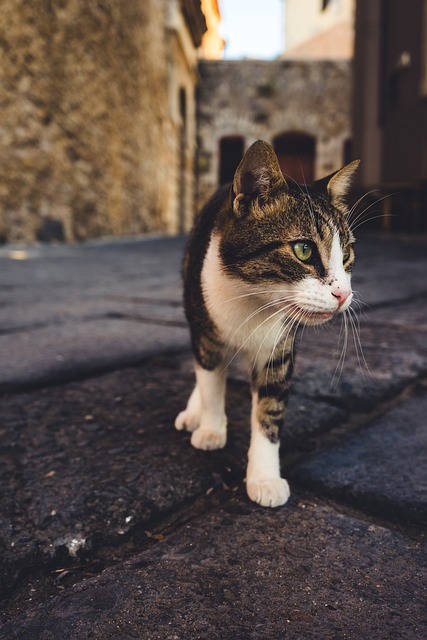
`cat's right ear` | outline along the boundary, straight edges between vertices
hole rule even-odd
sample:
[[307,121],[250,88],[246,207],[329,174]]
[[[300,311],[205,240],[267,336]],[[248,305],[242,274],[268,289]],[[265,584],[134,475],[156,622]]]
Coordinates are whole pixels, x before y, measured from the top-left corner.
[[241,216],[249,212],[251,203],[254,199],[258,198],[262,202],[267,201],[271,194],[279,188],[287,188],[287,184],[281,171],[277,156],[272,147],[265,141],[258,140],[248,149],[240,163],[235,173],[232,191],[232,208],[235,214]]

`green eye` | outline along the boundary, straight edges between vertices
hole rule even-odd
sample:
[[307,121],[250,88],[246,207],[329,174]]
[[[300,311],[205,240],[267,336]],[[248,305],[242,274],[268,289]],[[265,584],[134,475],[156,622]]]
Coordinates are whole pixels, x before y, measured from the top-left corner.
[[313,249],[311,244],[305,241],[298,241],[293,243],[292,244],[292,248],[296,257],[303,262],[309,262],[313,255]]
[[349,245],[348,247],[344,248],[343,253],[343,263],[346,263],[349,259],[351,254],[350,247]]

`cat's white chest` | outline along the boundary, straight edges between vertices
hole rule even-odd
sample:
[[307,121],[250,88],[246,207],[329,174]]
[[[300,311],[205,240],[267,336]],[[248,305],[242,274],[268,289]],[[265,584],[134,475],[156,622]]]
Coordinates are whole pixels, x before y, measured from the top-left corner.
[[253,359],[264,360],[269,357],[285,330],[283,323],[283,312],[278,306],[271,303],[266,303],[266,298],[256,293],[256,288],[236,278],[231,278],[224,273],[221,265],[219,253],[219,239],[213,235],[203,265],[201,278],[204,297],[209,313],[219,332],[225,347],[234,351],[241,350],[245,352]]

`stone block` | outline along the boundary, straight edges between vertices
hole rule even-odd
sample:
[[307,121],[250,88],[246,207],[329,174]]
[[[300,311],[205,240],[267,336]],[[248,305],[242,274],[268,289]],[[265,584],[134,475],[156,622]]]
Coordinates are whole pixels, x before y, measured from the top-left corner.
[[236,496],[195,520],[189,520],[177,529],[157,530],[146,548],[126,561],[111,567],[98,576],[83,581],[39,606],[14,616],[0,631],[0,638],[11,640],[52,637],[104,640],[113,636],[120,639],[141,638],[161,640],[208,638],[246,640],[286,638],[290,640],[313,637],[323,640],[334,638],[373,638],[383,640],[397,637],[408,640],[425,637],[425,545],[384,529],[335,512],[330,508],[299,500],[277,511],[261,509]]
[[399,405],[368,425],[351,434],[344,437],[333,445],[316,453],[290,474],[298,486],[315,490],[317,495],[332,497],[356,506],[362,510],[392,521],[415,525],[424,529],[427,525],[427,472],[425,463],[427,452],[427,433],[426,429],[427,397],[425,393]]

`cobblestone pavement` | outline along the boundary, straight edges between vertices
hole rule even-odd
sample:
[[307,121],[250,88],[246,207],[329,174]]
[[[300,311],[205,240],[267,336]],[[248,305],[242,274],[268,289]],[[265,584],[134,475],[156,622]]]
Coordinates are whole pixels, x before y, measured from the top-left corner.
[[371,237],[360,240],[354,286],[366,304],[358,315],[361,345],[350,335],[344,363],[339,360],[340,322],[319,330],[305,330],[299,341],[296,371],[282,443],[282,469],[293,490],[290,503],[274,511],[256,506],[245,497],[244,476],[249,433],[250,397],[241,364],[232,367],[228,392],[229,438],[225,450],[204,453],[191,448],[189,435],[173,429],[174,417],[184,406],[193,382],[188,335],[181,306],[180,262],[184,238],[163,238],[93,243],[72,247],[7,247],[0,249],[0,391],[0,541],[1,639],[154,639],[168,640],[219,639],[423,639],[427,637],[426,523],[427,516],[427,238]]

